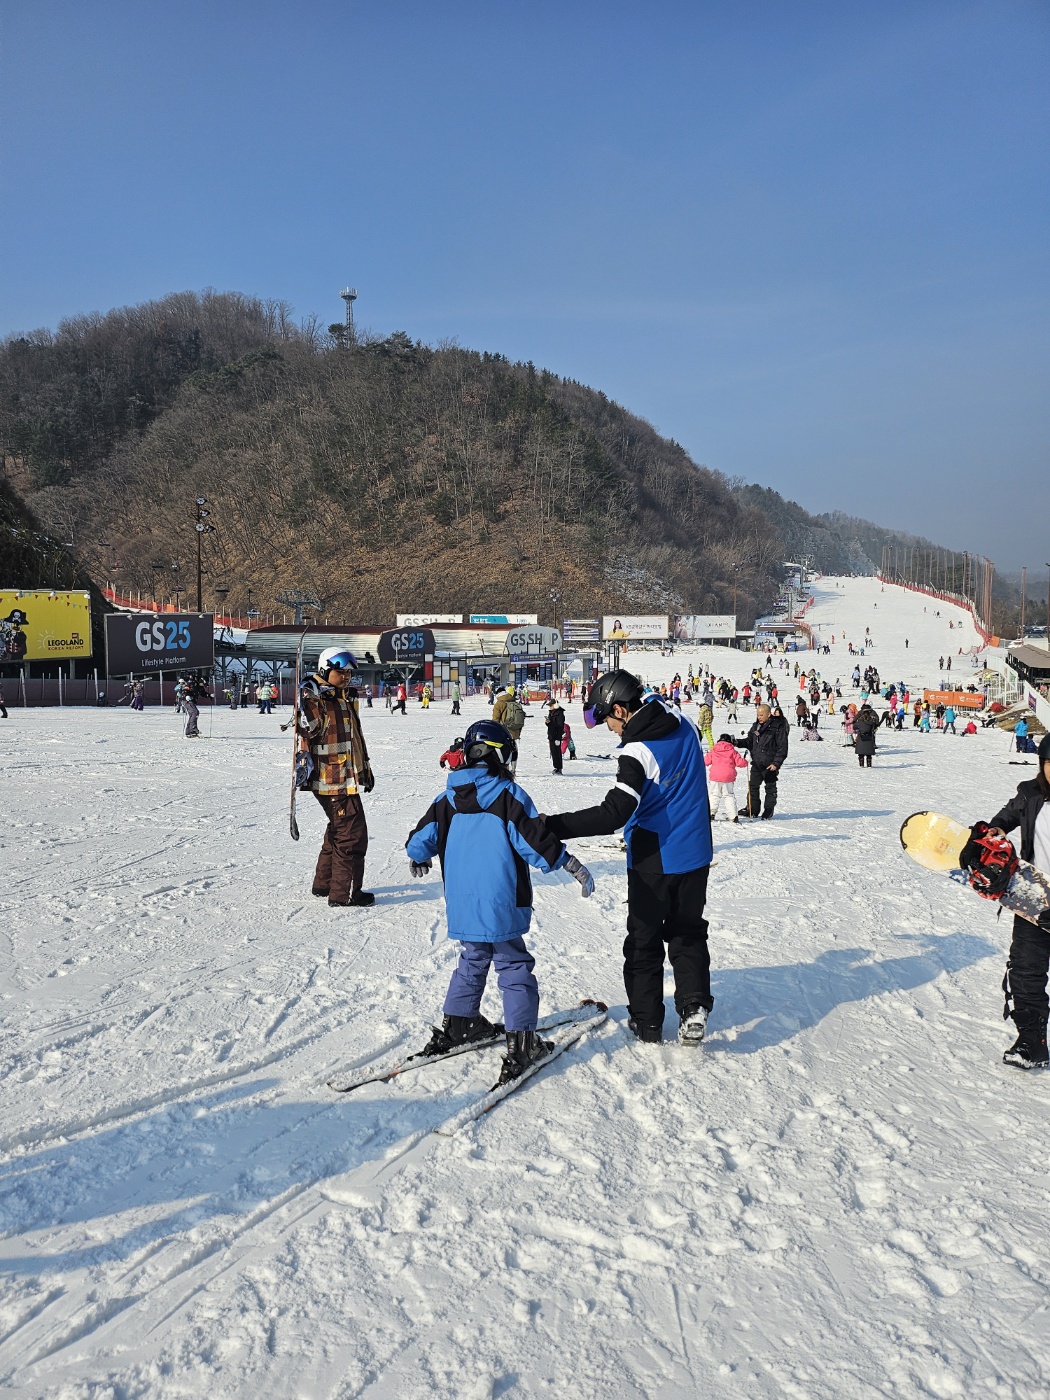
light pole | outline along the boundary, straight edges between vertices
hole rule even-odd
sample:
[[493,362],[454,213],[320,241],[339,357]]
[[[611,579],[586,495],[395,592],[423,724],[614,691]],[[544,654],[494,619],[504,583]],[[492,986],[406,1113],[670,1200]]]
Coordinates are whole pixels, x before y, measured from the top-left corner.
[[554,630],[557,630],[558,622],[558,606],[560,599],[560,593],[555,590],[551,590],[549,595],[552,601],[553,607],[553,624]]
[[[1046,638],[1048,651],[1050,651],[1050,571],[1048,574],[1047,614],[1047,629]],[[1050,570],[1050,562],[1044,565]]]
[[203,612],[202,599],[202,541],[204,533],[215,532],[215,527],[205,522],[210,513],[205,507],[208,499],[198,495],[196,502],[195,526],[197,545],[197,613]]

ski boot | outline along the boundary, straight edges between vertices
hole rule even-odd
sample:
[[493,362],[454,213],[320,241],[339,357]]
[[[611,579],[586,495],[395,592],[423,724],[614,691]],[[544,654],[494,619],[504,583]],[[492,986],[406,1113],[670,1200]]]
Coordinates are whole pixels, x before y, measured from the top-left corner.
[[503,1031],[502,1025],[492,1023],[482,1016],[466,1017],[445,1014],[441,1028],[433,1027],[431,1039],[419,1054],[426,1057],[445,1054],[459,1046],[481,1041],[496,1039]]
[[1003,1063],[1024,1070],[1047,1068],[1049,1061],[1045,1025],[1021,1029],[1016,1042],[1004,1052]]
[[646,1043],[660,1043],[662,1039],[662,1024],[639,1021],[632,1017],[628,1021],[628,1028],[637,1039]]
[[680,1015],[678,1041],[680,1045],[691,1048],[698,1048],[705,1036],[709,1009],[698,1003],[692,1003],[684,1007]]
[[531,1065],[546,1058],[554,1048],[553,1042],[541,1039],[535,1031],[506,1032],[507,1050],[503,1060],[500,1074],[496,1087],[504,1085],[519,1077]]

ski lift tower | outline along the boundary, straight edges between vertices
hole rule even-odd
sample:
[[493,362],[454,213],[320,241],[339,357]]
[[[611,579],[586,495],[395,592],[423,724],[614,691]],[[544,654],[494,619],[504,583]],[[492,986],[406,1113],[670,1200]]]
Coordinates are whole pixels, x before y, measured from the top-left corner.
[[346,304],[346,341],[348,346],[354,344],[355,334],[353,311],[353,304],[358,294],[356,288],[347,287],[341,290],[340,295]]

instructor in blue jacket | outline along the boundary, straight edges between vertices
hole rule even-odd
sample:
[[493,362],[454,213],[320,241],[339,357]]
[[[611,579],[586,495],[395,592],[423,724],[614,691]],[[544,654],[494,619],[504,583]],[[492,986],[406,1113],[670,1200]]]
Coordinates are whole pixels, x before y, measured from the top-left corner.
[[694,725],[656,697],[645,700],[641,681],[621,668],[601,676],[592,686],[584,707],[585,722],[590,729],[602,722],[621,739],[616,782],[599,806],[543,818],[549,833],[560,839],[609,834],[624,827],[628,872],[628,909],[624,972],[630,1030],[642,1041],[662,1040],[664,947],[673,970],[680,1043],[697,1047],[703,1039],[712,1005],[707,921],[703,917],[712,846],[706,771],[699,737]]

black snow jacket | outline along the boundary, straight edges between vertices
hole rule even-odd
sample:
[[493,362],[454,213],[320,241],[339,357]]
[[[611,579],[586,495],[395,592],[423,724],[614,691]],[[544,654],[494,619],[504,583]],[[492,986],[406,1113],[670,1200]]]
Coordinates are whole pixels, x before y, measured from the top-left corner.
[[1036,821],[1045,802],[1050,800],[1043,795],[1037,779],[1020,782],[1015,796],[990,820],[989,825],[999,828],[1008,833],[1020,826],[1021,836],[1020,858],[1031,862],[1034,857],[1034,833]]
[[550,709],[546,721],[549,741],[560,742],[563,736],[565,724],[565,711],[558,705]]
[[788,756],[789,730],[787,722],[771,715],[763,724],[757,720],[753,723],[746,737],[734,741],[736,746],[750,751],[753,770],[764,771],[772,764],[779,770]]
[[879,726],[879,719],[873,709],[866,705],[859,711],[854,720],[854,749],[857,754],[863,756],[871,756],[875,754],[876,750],[875,732]]

